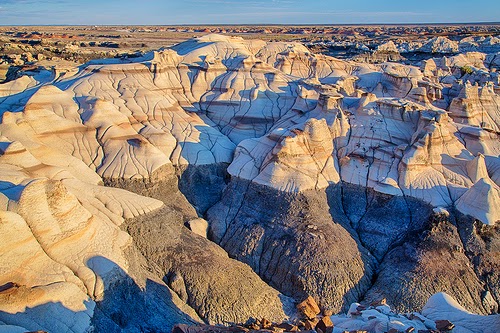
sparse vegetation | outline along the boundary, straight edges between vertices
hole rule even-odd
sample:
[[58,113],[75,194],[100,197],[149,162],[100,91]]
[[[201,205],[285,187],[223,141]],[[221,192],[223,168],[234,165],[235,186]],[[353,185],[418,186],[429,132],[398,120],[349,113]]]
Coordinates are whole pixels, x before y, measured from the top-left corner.
[[460,69],[462,77],[463,76],[467,74],[469,74],[469,75],[473,73],[474,72],[472,67],[465,65],[467,66],[462,66]]

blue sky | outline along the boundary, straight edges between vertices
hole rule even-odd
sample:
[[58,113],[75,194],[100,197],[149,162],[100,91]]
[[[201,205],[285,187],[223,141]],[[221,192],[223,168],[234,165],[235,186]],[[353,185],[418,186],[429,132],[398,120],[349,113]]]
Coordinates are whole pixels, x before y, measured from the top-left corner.
[[75,24],[102,25],[122,24],[129,25],[225,24],[300,24],[406,23],[492,22],[500,22],[500,0],[411,0],[389,1],[359,0],[177,0],[24,0],[0,0],[0,25],[6,25]]

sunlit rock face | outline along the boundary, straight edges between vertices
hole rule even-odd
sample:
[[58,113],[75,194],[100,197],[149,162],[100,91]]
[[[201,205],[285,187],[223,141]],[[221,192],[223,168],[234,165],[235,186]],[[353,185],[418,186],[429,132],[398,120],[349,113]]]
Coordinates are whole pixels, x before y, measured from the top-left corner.
[[[424,304],[434,292],[446,291],[471,310],[485,314],[498,311],[500,190],[500,101],[495,59],[476,52],[426,60],[418,67],[392,63],[372,65],[313,54],[301,44],[251,40],[211,34],[130,60],[113,59],[94,61],[61,75],[24,76],[0,86],[0,321],[27,329],[83,332],[92,327],[110,331],[169,328],[176,322],[236,323],[257,316],[279,321],[289,317],[292,302],[313,294],[323,308],[338,312],[364,297],[386,296],[396,309],[407,311]],[[438,37],[424,46],[434,53],[457,53],[458,45]],[[124,298],[133,305],[129,310],[117,305]],[[442,238],[452,236],[454,246],[444,246]],[[157,314],[147,319],[139,315],[145,311]],[[203,223],[202,237],[194,222]],[[440,265],[454,265],[449,270],[437,269]]]

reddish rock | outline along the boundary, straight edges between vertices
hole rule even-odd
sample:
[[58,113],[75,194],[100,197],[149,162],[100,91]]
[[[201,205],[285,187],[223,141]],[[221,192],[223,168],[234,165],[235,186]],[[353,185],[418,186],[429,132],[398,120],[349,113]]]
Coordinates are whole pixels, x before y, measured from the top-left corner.
[[261,328],[266,329],[267,329],[271,328],[272,324],[270,321],[265,318],[262,318],[261,323]]
[[250,323],[252,324],[248,324],[247,327],[252,330],[259,330],[261,328],[258,324],[254,323]]
[[306,318],[311,319],[315,318],[320,312],[320,310],[315,300],[310,296],[309,297],[297,305],[297,307],[298,311],[306,317]]
[[304,322],[304,326],[306,330],[314,330],[314,329],[319,321],[319,320],[320,319],[314,318],[310,320],[305,320]]
[[333,332],[333,328],[334,326],[330,318],[331,317],[326,316],[319,320],[315,327],[316,331],[323,333],[331,333]]

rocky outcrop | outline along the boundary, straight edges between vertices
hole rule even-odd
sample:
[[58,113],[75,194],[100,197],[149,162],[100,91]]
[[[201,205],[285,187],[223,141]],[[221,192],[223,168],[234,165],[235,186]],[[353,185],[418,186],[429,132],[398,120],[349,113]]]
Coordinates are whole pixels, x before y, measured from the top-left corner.
[[249,317],[259,317],[263,316],[274,321],[281,321],[287,317],[285,311],[289,312],[293,305],[293,301],[288,299],[266,284],[246,265],[228,257],[227,253],[215,244],[187,229],[183,224],[183,219],[173,210],[166,209],[156,214],[145,217],[132,224],[127,225],[127,230],[136,241],[137,246],[141,252],[159,271],[165,282],[183,301],[191,305],[205,322],[212,324],[225,324],[245,322]]
[[463,213],[472,216],[477,219],[486,223],[494,225],[500,220],[500,202],[499,198],[500,188],[488,178],[481,178],[468,190],[460,198],[456,203],[456,208]]
[[393,52],[395,53],[399,51],[393,41],[389,41],[389,42],[382,44],[377,47],[377,51],[382,52]]
[[[430,298],[421,312],[416,312],[403,314],[396,311],[386,304],[384,298],[366,306],[358,303],[353,303],[345,314],[317,316],[313,315],[316,322],[315,331],[335,333],[351,332],[362,333],[366,332],[383,333],[412,332],[446,332],[450,331],[465,332],[481,332],[492,333],[496,332],[500,319],[500,315],[485,316],[469,313],[459,303],[446,293],[438,293]],[[308,319],[282,323],[271,323],[265,319],[248,324],[229,327],[203,326],[176,325],[171,333],[255,333],[264,330],[274,332],[308,332],[312,331],[307,326]]]
[[322,307],[338,311],[345,309],[352,300],[359,299],[368,289],[374,270],[375,261],[366,249],[340,224],[332,220],[325,192],[307,191],[296,194],[289,194],[247,181],[236,180],[231,182],[221,201],[207,212],[210,225],[209,237],[222,246],[231,256],[247,264],[268,283],[285,294],[297,299],[303,299],[307,295],[311,295],[320,301]]
[[380,271],[373,287],[366,296],[368,300],[372,299],[387,298],[387,303],[402,312],[412,311],[415,307],[423,307],[427,299],[437,292],[443,291],[451,295],[473,312],[485,314],[489,314],[492,308],[484,307],[482,300],[483,285],[475,273],[465,252],[456,227],[440,215],[433,218],[432,225],[428,230],[409,235],[405,242],[388,253],[380,267]]
[[498,115],[500,111],[498,94],[496,95],[491,84],[480,88],[477,84],[473,86],[467,82],[461,91],[458,97],[453,100],[449,108],[452,116],[455,122],[466,124],[487,129],[491,131],[500,132],[500,125],[498,122]]
[[500,52],[500,38],[492,36],[486,36],[476,37],[470,36],[472,37],[467,37],[460,40],[459,44],[459,48],[460,52],[466,52],[477,51],[487,53],[495,53]]
[[[120,229],[125,218],[133,219],[142,214],[161,208],[163,203],[155,199],[143,197],[123,190],[102,187],[91,183],[92,178],[78,179],[70,173],[71,169],[41,163],[21,143],[4,142],[2,150],[2,193],[0,198],[3,210],[0,219],[4,238],[1,260],[2,264],[0,283],[2,287],[0,320],[30,330],[85,332],[91,327],[97,327],[110,332],[141,326],[160,329],[178,322],[194,323],[200,320],[194,311],[182,301],[156,276],[140,264],[145,261],[137,252],[129,235]],[[157,316],[146,318],[137,314],[150,311],[157,312]],[[82,178],[88,175],[81,173]]]
[[[488,316],[479,316],[471,313],[466,310],[454,299],[445,293],[438,293],[430,298],[422,310],[422,314],[435,321],[436,325],[441,324],[448,326],[448,323],[443,323],[443,318],[447,318],[447,321],[452,322],[457,331],[460,330],[468,330],[472,332],[477,332],[481,331],[486,333],[489,332],[493,333],[500,324],[500,319],[498,315]],[[481,330],[477,328],[481,326]]]
[[131,236],[135,245],[151,267],[155,267],[156,274],[176,293],[181,300],[190,305],[205,322],[211,324],[221,324],[240,323],[251,317],[263,316],[275,321],[280,321],[290,315],[294,301],[282,295],[262,281],[248,266],[228,257],[227,253],[221,248],[193,230],[186,227],[197,220],[196,210],[178,189],[177,179],[173,173],[167,174],[154,174],[150,180],[107,180],[108,185],[121,187],[130,191],[161,199],[165,206],[160,210],[132,220],[128,220],[124,228]]
[[434,53],[440,53],[449,54],[458,53],[459,49],[457,42],[452,41],[445,37],[435,37],[429,41],[418,50],[419,52]]
[[239,178],[251,180],[255,183],[290,192],[296,192],[311,189],[321,189],[327,187],[330,182],[337,183],[340,178],[333,154],[333,141],[329,127],[324,119],[318,120],[313,118],[307,121],[302,128],[294,128],[287,130],[279,128],[262,138],[258,139],[248,140],[239,145],[235,153],[235,157],[228,170],[231,175]]
[[500,276],[498,268],[500,267],[500,259],[498,255],[499,234],[498,226],[490,226],[479,223],[470,216],[459,215],[457,219],[458,232],[462,241],[465,252],[472,264],[477,276],[485,283],[485,288],[481,295],[481,302],[486,311],[493,313],[498,313],[500,304],[499,299],[499,294],[497,286],[500,281]]

